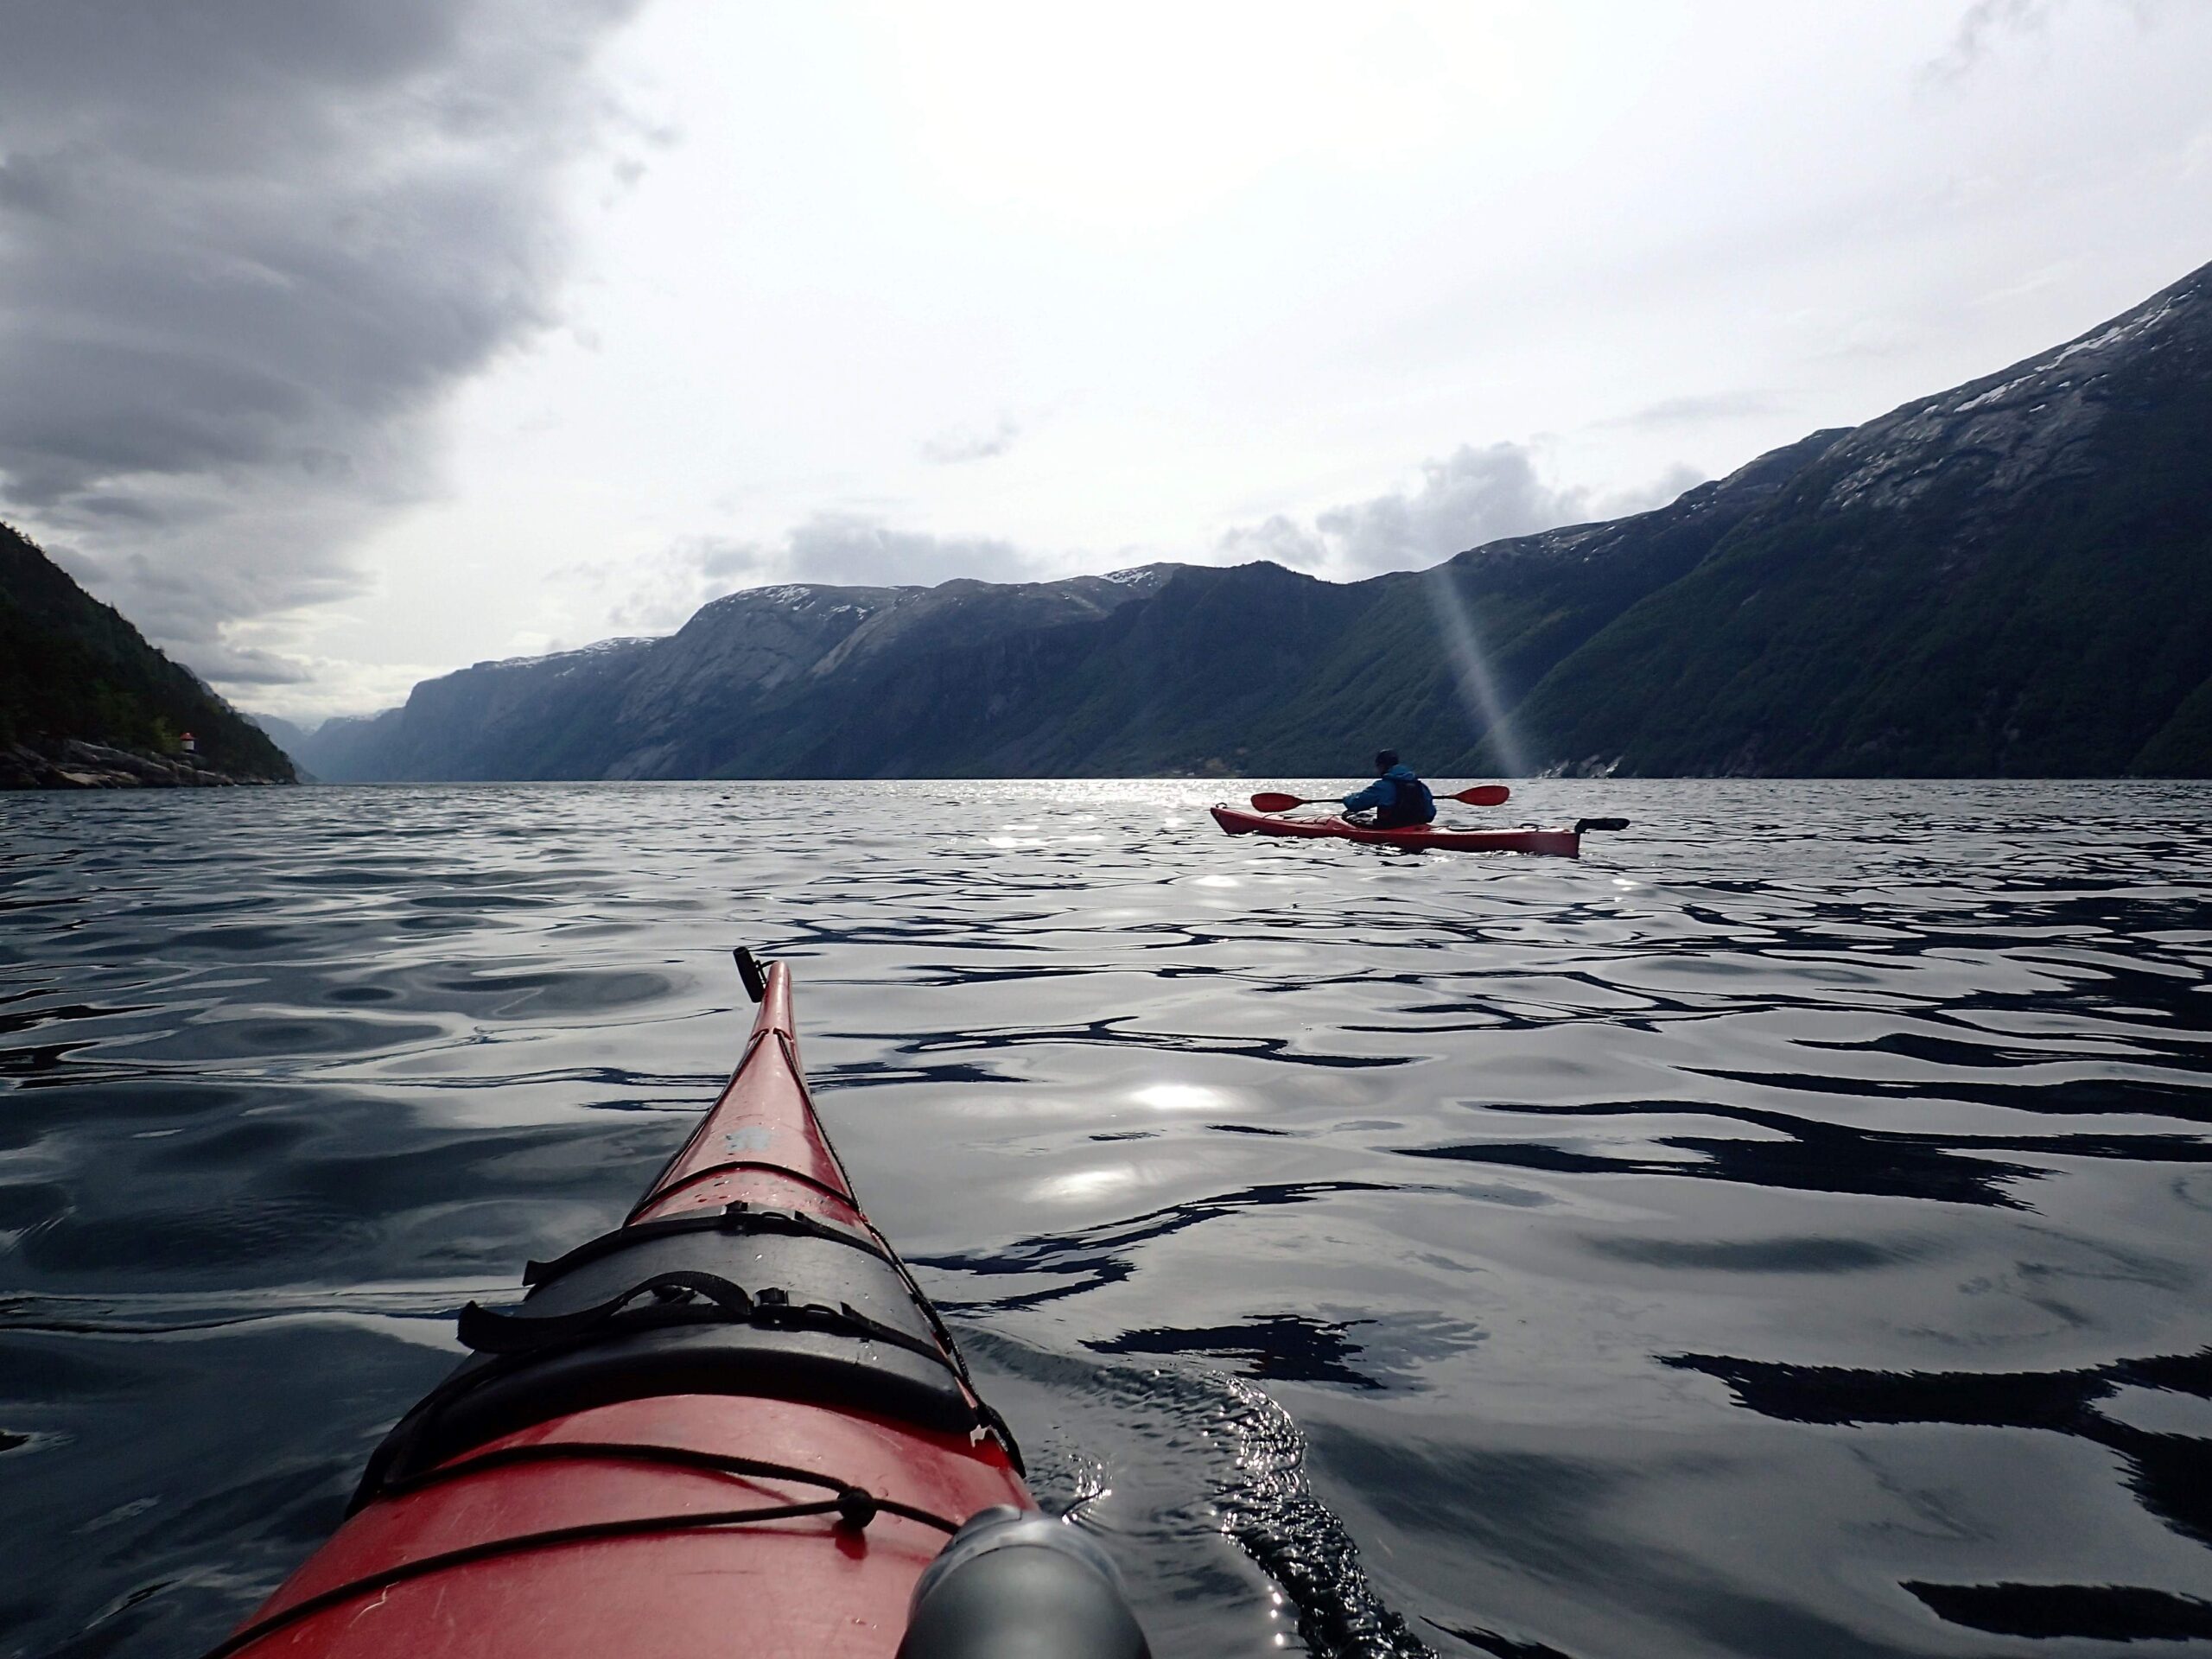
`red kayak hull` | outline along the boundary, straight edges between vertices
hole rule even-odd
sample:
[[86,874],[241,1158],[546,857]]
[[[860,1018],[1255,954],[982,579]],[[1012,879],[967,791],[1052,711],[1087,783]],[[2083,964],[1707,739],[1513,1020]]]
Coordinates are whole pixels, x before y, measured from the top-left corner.
[[[881,1515],[859,1536],[842,1535],[830,1517],[589,1541],[493,1557],[347,1598],[238,1649],[257,1658],[384,1659],[400,1655],[530,1656],[531,1659],[671,1659],[719,1651],[762,1656],[893,1656],[904,1632],[913,1583],[945,1542],[943,1532],[893,1515]],[[608,1461],[502,1467],[365,1509],[351,1518],[255,1616],[261,1620],[324,1592],[360,1583],[398,1564],[493,1541],[612,1520],[731,1510],[819,1497],[817,1487]],[[574,1414],[484,1448],[561,1440],[656,1444],[789,1462],[957,1520],[996,1503],[1030,1503],[1026,1488],[1005,1461],[960,1440],[887,1421],[786,1401],[680,1395]]]
[[1322,838],[1416,849],[1503,852],[1578,858],[1581,838],[1574,830],[1563,829],[1451,830],[1427,826],[1381,830],[1354,824],[1341,817],[1293,818],[1244,810],[1223,804],[1211,808],[1212,817],[1228,835],[1256,834],[1283,837]]
[[[828,1488],[850,1487],[956,1524],[994,1504],[1035,1507],[1000,1434],[981,1426],[963,1433],[792,1389],[784,1393],[671,1392],[563,1411],[429,1460],[423,1471],[372,1491],[331,1539],[290,1577],[219,1653],[310,1659],[467,1655],[480,1659],[696,1659],[698,1655],[893,1656],[903,1636],[914,1582],[945,1542],[943,1528],[883,1510],[856,1528],[834,1514],[701,1525],[696,1516],[821,1503]],[[865,1247],[874,1235],[814,1113],[799,1069],[785,969],[774,966],[743,1061],[721,1097],[619,1232],[587,1248],[619,1255],[631,1239],[708,1238],[725,1211],[749,1224],[768,1205],[788,1230],[813,1228],[817,1254],[854,1257],[880,1276],[891,1268]],[[764,1461],[823,1478],[812,1482],[713,1466],[715,1459]],[[943,1391],[973,1402],[963,1370]],[[861,1313],[887,1317],[883,1295]],[[855,1238],[817,1240],[830,1228]]]

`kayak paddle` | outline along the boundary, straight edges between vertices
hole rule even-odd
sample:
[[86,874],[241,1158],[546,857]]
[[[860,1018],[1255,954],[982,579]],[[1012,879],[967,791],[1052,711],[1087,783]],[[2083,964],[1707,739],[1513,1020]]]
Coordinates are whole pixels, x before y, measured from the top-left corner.
[[[1250,797],[1253,810],[1272,813],[1286,811],[1307,804],[1341,804],[1341,798],[1316,798],[1309,799],[1284,793],[1265,792]],[[1472,787],[1454,794],[1436,796],[1439,800],[1452,800],[1472,805],[1492,806],[1504,804],[1510,798],[1510,790],[1501,785],[1485,785]]]

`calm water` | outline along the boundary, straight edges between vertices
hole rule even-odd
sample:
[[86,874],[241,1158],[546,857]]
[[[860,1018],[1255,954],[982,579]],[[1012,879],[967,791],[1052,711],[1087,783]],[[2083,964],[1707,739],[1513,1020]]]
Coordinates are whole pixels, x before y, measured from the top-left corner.
[[[875,1217],[906,1249],[1028,1447],[1048,1507],[1075,1508],[1123,1562],[1160,1653],[1559,1656],[2141,1654],[2212,1643],[2212,788],[2161,785],[1529,784],[1499,818],[1631,816],[1580,864],[1224,839],[1202,815],[1215,785],[1145,784],[534,786],[0,798],[0,1655],[188,1656],[216,1637],[333,1526],[365,1455],[450,1362],[455,1307],[511,1295],[516,1269],[613,1224],[720,1084],[749,1017],[727,954],[739,942],[792,962],[804,1045],[826,1118]],[[825,845],[791,821],[821,813],[853,826]]]

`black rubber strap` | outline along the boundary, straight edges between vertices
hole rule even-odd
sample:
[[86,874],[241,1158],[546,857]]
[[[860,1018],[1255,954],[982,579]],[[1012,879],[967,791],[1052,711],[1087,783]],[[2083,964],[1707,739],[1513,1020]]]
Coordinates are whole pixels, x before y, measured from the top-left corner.
[[896,1270],[917,1306],[924,1313],[944,1350],[944,1356],[973,1402],[982,1426],[997,1439],[1016,1471],[1027,1478],[1026,1460],[1010,1426],[1000,1413],[985,1401],[975,1383],[964,1357],[933,1301],[924,1291],[904,1259],[864,1211],[860,1211],[860,1222],[880,1248],[882,1257]]
[[[779,1287],[752,1292],[717,1275],[696,1271],[672,1271],[653,1276],[598,1305],[563,1315],[506,1314],[469,1302],[459,1315],[458,1335],[464,1344],[477,1351],[500,1357],[537,1357],[551,1351],[673,1325],[726,1324],[817,1331],[884,1343],[928,1358],[960,1375],[939,1346],[859,1312],[849,1305],[794,1301]],[[658,1300],[641,1306],[632,1306],[647,1294]]]
[[938,1344],[915,1337],[861,1313],[849,1304],[795,1303],[782,1290],[770,1287],[758,1293],[748,1322],[764,1327],[813,1330],[836,1334],[849,1334],[899,1348],[931,1360],[959,1376],[962,1373]]
[[[462,1308],[456,1325],[461,1343],[477,1352],[505,1355],[533,1353],[605,1332],[609,1335],[675,1324],[749,1321],[755,1300],[744,1287],[714,1274],[691,1270],[674,1270],[658,1274],[597,1305],[564,1314],[504,1314],[471,1301]],[[657,1300],[645,1306],[632,1306],[649,1295]]]
[[697,1471],[752,1479],[770,1478],[816,1485],[840,1494],[849,1490],[846,1483],[817,1471],[766,1460],[648,1442],[556,1440],[518,1444],[480,1451],[386,1484],[383,1496],[399,1497],[493,1469],[533,1462],[584,1461],[627,1461],[665,1465]]
[[562,1277],[573,1269],[645,1241],[693,1232],[715,1232],[735,1236],[777,1234],[817,1238],[853,1247],[897,1265],[878,1235],[856,1231],[803,1211],[757,1206],[741,1199],[719,1210],[700,1210],[696,1213],[635,1223],[594,1238],[550,1262],[530,1261],[524,1267],[521,1283],[531,1287]]
[[953,1370],[971,1395],[977,1395],[963,1356],[932,1300],[925,1293],[907,1265],[885,1236],[862,1213],[861,1222],[880,1248],[880,1254],[896,1271],[917,1307],[922,1312],[943,1347]]

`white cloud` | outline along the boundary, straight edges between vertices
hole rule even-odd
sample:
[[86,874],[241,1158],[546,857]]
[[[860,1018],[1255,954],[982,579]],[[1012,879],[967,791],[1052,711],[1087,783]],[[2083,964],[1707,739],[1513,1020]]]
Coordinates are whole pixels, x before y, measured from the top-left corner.
[[2002,38],[2037,34],[2048,24],[2053,0],[1974,0],[1963,14],[1943,53],[1923,67],[1923,79],[1933,82],[1953,80],[1969,73],[1989,56]]
[[943,433],[925,441],[917,448],[921,459],[938,465],[958,464],[1001,456],[1008,451],[1021,435],[1022,428],[1010,415],[1001,415],[988,431],[962,429]]
[[1608,426],[1642,429],[1688,427],[1769,416],[1789,410],[1792,404],[1773,393],[1754,389],[1733,391],[1681,395],[1660,399],[1602,423]]
[[875,519],[857,515],[823,514],[792,530],[780,551],[780,563],[789,579],[855,585],[931,585],[961,576],[995,582],[1017,582],[1033,578],[1042,568],[1039,559],[1004,540],[987,537],[945,537],[925,532],[896,530]]
[[1611,493],[1549,483],[1538,473],[1535,451],[1528,445],[1500,442],[1484,446],[1464,445],[1449,455],[1423,462],[1416,486],[1319,512],[1310,526],[1282,515],[1230,531],[1217,543],[1217,555],[1230,561],[1264,557],[1338,580],[1354,580],[1390,570],[1424,569],[1472,547],[1567,524],[1617,517],[1662,505],[1706,478],[1698,469],[1677,462],[1648,486]]

